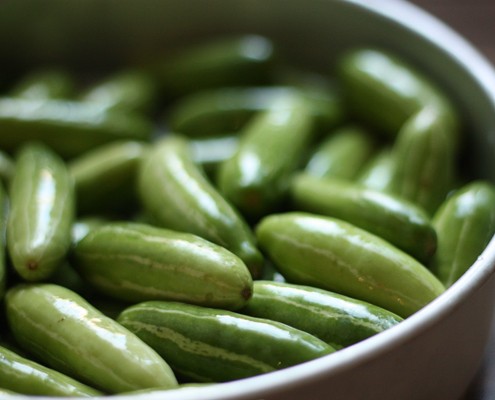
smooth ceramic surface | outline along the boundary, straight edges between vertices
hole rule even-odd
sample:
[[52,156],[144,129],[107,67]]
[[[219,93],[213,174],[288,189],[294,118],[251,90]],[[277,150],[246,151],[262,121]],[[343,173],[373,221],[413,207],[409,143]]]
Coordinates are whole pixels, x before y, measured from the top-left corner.
[[[307,0],[303,1],[275,0],[139,0],[34,1],[4,0],[0,5],[0,70],[25,67],[40,61],[65,62],[85,68],[110,68],[138,57],[149,56],[197,38],[229,32],[254,32],[271,36],[295,62],[328,72],[334,55],[349,46],[361,44],[384,45],[415,62],[439,82],[458,104],[466,123],[467,146],[470,156],[462,164],[480,177],[495,180],[495,72],[483,57],[467,42],[439,21],[409,3],[398,0]],[[175,400],[307,399],[453,400],[461,397],[478,368],[487,340],[495,302],[495,238],[469,271],[443,295],[401,324],[381,334],[331,355],[305,364],[257,377],[210,387],[175,392]],[[164,399],[163,395],[148,394],[134,397],[144,400]]]

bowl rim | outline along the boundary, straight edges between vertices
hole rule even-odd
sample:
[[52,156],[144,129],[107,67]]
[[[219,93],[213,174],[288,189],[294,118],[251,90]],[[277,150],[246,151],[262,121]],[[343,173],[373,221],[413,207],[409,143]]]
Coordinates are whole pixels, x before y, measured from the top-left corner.
[[[451,313],[478,288],[488,281],[495,271],[495,235],[483,252],[469,270],[443,294],[422,309],[399,324],[366,340],[327,356],[278,371],[237,381],[203,387],[173,390],[176,400],[190,400],[213,399],[217,400],[263,398],[268,392],[273,392],[282,387],[286,390],[299,384],[318,380],[332,373],[351,369],[411,340],[420,332],[426,331],[437,322]],[[399,23],[414,34],[421,37],[441,50],[468,72],[484,93],[495,111],[495,70],[485,56],[481,54],[477,48],[447,24],[420,7],[406,0],[337,0]],[[150,393],[135,397],[135,400],[142,399],[151,400],[158,399],[161,395]]]
[[[319,380],[332,373],[345,371],[379,356],[411,340],[420,332],[426,331],[461,305],[464,300],[491,278],[495,271],[495,235],[472,267],[443,294],[422,309],[399,324],[381,333],[354,345],[324,357],[278,371],[236,381],[201,387],[192,387],[185,389],[172,389],[167,391],[177,400],[216,400],[261,398],[283,387],[286,390],[299,384]],[[395,21],[415,35],[419,36],[444,52],[470,75],[484,93],[495,111],[495,70],[485,56],[470,42],[445,23],[425,10],[406,0],[323,0],[346,3],[391,21]],[[163,394],[150,392],[133,395],[132,400],[157,400],[163,398]],[[129,398],[128,395],[114,395],[115,400]]]

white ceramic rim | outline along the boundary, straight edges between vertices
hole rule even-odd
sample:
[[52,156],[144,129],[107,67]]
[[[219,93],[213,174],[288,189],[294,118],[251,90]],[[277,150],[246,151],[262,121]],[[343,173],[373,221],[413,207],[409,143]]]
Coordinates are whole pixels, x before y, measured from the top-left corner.
[[[472,267],[443,295],[398,325],[380,334],[370,338],[349,348],[343,349],[331,355],[307,363],[271,373],[238,381],[208,387],[174,390],[174,400],[192,400],[213,399],[218,400],[263,398],[269,392],[273,392],[282,387],[286,390],[292,386],[321,379],[335,371],[348,370],[410,340],[420,332],[425,331],[438,320],[444,318],[456,308],[474,291],[485,283],[494,272],[495,268],[495,236]],[[337,0],[354,4],[373,13],[398,22],[417,35],[425,38],[436,37],[435,42],[442,43],[442,49],[464,69],[469,72],[483,90],[495,110],[495,70],[488,60],[470,43],[446,24],[419,7],[405,0]],[[152,393],[135,397],[135,399],[158,400],[162,395]],[[417,21],[421,21],[420,28]]]
[[[349,348],[343,349],[331,355],[279,371],[255,377],[217,385],[168,391],[175,400],[205,400],[209,399],[222,400],[261,399],[268,393],[276,392],[280,388],[289,389],[300,384],[323,379],[334,372],[348,370],[395,348],[410,340],[420,332],[425,331],[437,321],[447,316],[456,308],[474,291],[485,283],[493,275],[495,268],[495,236],[473,266],[443,295],[398,325],[380,334],[370,338]],[[436,37],[435,42],[442,43],[442,49],[464,69],[470,74],[484,92],[495,110],[495,70],[485,57],[470,43],[443,22],[415,5],[405,0],[326,0],[346,2],[399,23],[417,35],[429,41],[428,37]],[[159,393],[143,393],[132,397],[133,400],[161,400],[164,395]],[[117,400],[130,397],[111,396]],[[18,398],[26,396],[14,396]]]

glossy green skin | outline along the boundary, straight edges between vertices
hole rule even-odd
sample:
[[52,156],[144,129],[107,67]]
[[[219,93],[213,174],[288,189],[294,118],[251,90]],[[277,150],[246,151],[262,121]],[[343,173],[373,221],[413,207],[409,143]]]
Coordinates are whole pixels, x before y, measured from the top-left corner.
[[18,155],[15,172],[9,191],[10,199],[10,207],[7,231],[7,245],[12,263],[17,273],[24,279],[30,281],[38,281],[48,278],[53,272],[65,259],[71,243],[70,232],[74,218],[75,200],[73,182],[63,161],[50,149],[41,143],[31,143],[24,146]]
[[177,135],[170,135],[155,144],[141,167],[138,180],[140,198],[145,208],[159,225],[167,228],[194,234],[228,249],[242,259],[255,278],[260,276],[263,262],[263,258],[256,245],[254,236],[250,228],[238,212],[222,196],[193,161],[187,139]]
[[349,346],[390,328],[401,322],[402,318],[384,309],[365,302],[324,290],[302,285],[298,285],[287,283],[264,281],[255,281],[253,288],[253,296],[241,312],[252,316],[281,322],[307,332],[319,338],[337,349]]
[[5,348],[0,346],[0,386],[17,393],[22,394],[40,396],[89,397],[104,395],[103,393],[77,381],[70,377],[17,354]]
[[74,180],[77,200],[77,209],[79,214],[87,214],[128,212],[137,208],[138,198],[135,188],[137,180],[138,169],[148,150],[148,144],[136,141],[116,141],[101,146],[85,153],[73,159],[68,163],[69,171]]
[[91,149],[112,141],[121,139],[141,140],[146,141],[150,139],[152,132],[152,125],[148,120],[137,115],[109,110],[100,105],[74,101],[56,100],[40,100],[9,98],[1,98],[0,103],[0,148],[8,152],[14,152],[27,141],[42,141],[52,148],[64,158],[71,158]]
[[221,134],[227,132],[238,132],[249,120],[255,113],[265,110],[277,99],[283,96],[290,96],[294,90],[282,87],[249,87],[222,87],[193,93],[188,96],[179,99],[167,115],[171,130],[192,137],[205,137]]
[[[281,274],[270,260],[266,259],[265,260],[265,264],[262,277],[259,279],[275,282],[286,282],[286,280],[282,274]],[[254,281],[253,284],[254,286]]]
[[7,277],[7,269],[8,271],[7,262],[7,239],[6,235],[7,231],[7,224],[9,209],[9,202],[7,197],[7,193],[2,183],[0,181],[0,299],[3,299],[5,292]]
[[246,124],[255,113],[266,110],[279,98],[304,95],[308,100],[316,123],[321,130],[329,128],[342,120],[344,114],[339,97],[334,93],[328,91],[304,90],[287,86],[262,86],[258,87],[226,87],[195,93],[179,100],[168,115],[171,130],[192,137],[200,137],[216,135],[226,132],[237,132]]
[[9,182],[14,173],[14,163],[8,154],[0,150],[0,181],[2,181],[5,183]]
[[354,113],[368,123],[372,124],[385,133],[395,136],[403,124],[415,113],[427,106],[435,108],[449,123],[449,127],[453,132],[457,132],[459,123],[454,106],[441,90],[428,78],[424,76],[405,60],[399,58],[380,49],[366,48],[358,48],[347,53],[338,60],[337,67],[337,73],[342,84],[343,90],[347,97],[348,103]]
[[119,223],[115,222],[92,230],[74,247],[74,266],[85,279],[104,294],[115,298],[133,302],[159,299],[181,301],[215,307],[233,309],[242,307],[251,295],[252,283],[250,272],[239,258],[224,248],[194,235],[135,223]]
[[80,100],[101,105],[106,108],[121,111],[128,112],[149,113],[152,109],[157,94],[152,77],[143,72],[136,70],[123,70],[106,77],[90,86],[81,96]]
[[331,178],[318,178],[305,174],[299,174],[294,179],[291,186],[291,193],[295,209],[328,216],[341,219],[381,237],[424,263],[430,260],[435,252],[437,245],[437,239],[435,230],[428,214],[422,209],[414,204],[400,197],[375,190],[364,188],[358,184],[346,180]]
[[58,267],[51,276],[47,279],[42,282],[50,283],[62,286],[75,292],[83,297],[88,301],[87,295],[91,292],[92,288],[87,282],[82,279],[82,278],[72,265],[68,262],[66,262]]
[[76,293],[82,297],[97,309],[105,315],[113,319],[117,317],[120,312],[128,306],[128,303],[110,297],[97,291],[94,287],[84,280],[72,265],[67,262],[56,270],[55,272],[46,282],[64,287]]
[[[65,262],[57,268],[47,281],[48,282],[63,286],[79,294],[88,300],[87,294],[93,294],[94,289],[84,281],[80,275],[70,263],[71,262]],[[107,220],[96,217],[88,217],[76,220],[72,225],[71,230],[71,249],[94,228],[101,226],[108,222]]]
[[274,214],[264,218],[258,226],[256,232],[261,247],[272,260],[289,282],[306,285],[328,290],[364,301],[386,309],[404,318],[416,312],[444,292],[444,286],[429,270],[413,258],[377,236],[343,221],[329,217],[325,217],[307,213],[293,212],[282,214]]
[[256,219],[276,209],[284,199],[288,189],[291,176],[299,166],[313,138],[314,129],[310,108],[303,98],[294,97],[283,101],[267,111],[257,114],[241,132],[242,136],[236,154],[221,165],[218,172],[217,184],[222,194],[249,219]]
[[236,133],[232,134],[227,134],[203,138],[191,139],[189,142],[191,156],[195,164],[202,168],[209,178],[213,180],[216,175],[219,165],[234,155],[238,145],[240,136]]
[[154,72],[157,80],[160,84],[164,94],[173,97],[221,86],[256,85],[264,84],[270,81],[272,70],[272,65],[275,53],[273,43],[267,38],[255,35],[241,35],[232,37],[224,37],[220,39],[212,39],[182,48],[155,67]]
[[[12,397],[6,397],[6,399],[15,399],[19,397],[20,395],[20,394],[10,390],[2,388],[0,388],[0,395],[5,395],[10,396]],[[13,397],[13,396],[17,396],[18,397]]]
[[296,89],[305,95],[312,104],[314,115],[316,128],[318,137],[327,135],[329,131],[348,121],[349,117],[347,107],[344,100],[340,86],[335,77],[323,72],[318,72],[307,70],[298,66],[284,64],[286,65],[278,65],[274,79],[274,85],[278,85]]
[[178,303],[164,302],[146,302],[129,307],[118,317],[118,321],[145,341],[167,360],[175,371],[198,382],[224,382],[253,376],[299,364],[331,353],[335,350],[326,343],[307,333],[277,322],[243,315],[227,311]]
[[75,94],[75,83],[72,77],[67,71],[52,69],[33,71],[22,78],[9,93],[10,96],[28,99],[38,100],[47,99],[60,99],[69,98]]
[[369,133],[362,128],[354,126],[344,126],[330,133],[328,137],[319,145],[309,159],[304,170],[308,174],[318,177],[332,177],[346,179],[354,179],[357,175],[363,166],[374,153],[375,145],[374,141]]
[[2,183],[0,181],[0,299],[3,299],[6,287],[7,271],[6,239],[6,232],[8,217],[9,207],[7,195],[6,191]]
[[[92,305],[105,315],[115,319],[120,312],[129,305],[126,302],[115,299],[99,292],[83,278],[70,262],[66,262],[57,269],[46,282],[62,286],[73,291],[81,296]],[[107,221],[94,219],[77,221],[74,225],[72,230],[73,238],[73,245],[88,233],[92,229],[98,226],[102,226]]]
[[363,166],[355,180],[358,183],[367,188],[384,192],[389,192],[395,167],[395,160],[394,153],[390,147],[385,147],[377,153]]
[[155,387],[175,387],[177,383],[175,376],[166,362],[153,350],[137,337],[114,320],[105,316],[77,294],[61,286],[49,284],[25,284],[11,288],[6,297],[6,310],[9,326],[16,340],[21,346],[34,354],[46,364],[59,371],[108,393],[115,393]]
[[438,249],[430,267],[447,288],[459,279],[477,259],[495,233],[495,188],[492,183],[481,181],[473,181],[457,190],[444,202],[435,215],[433,221],[439,240]]
[[88,216],[75,220],[72,226],[71,231],[71,235],[72,245],[74,246],[88,234],[92,230],[96,228],[104,225],[110,221],[102,217],[92,216]]
[[425,109],[409,119],[400,130],[394,145],[395,156],[398,161],[395,166],[390,187],[390,192],[413,202],[423,208],[432,216],[438,207],[444,200],[452,187],[455,173],[456,158],[455,141],[446,126],[443,119],[432,109]]

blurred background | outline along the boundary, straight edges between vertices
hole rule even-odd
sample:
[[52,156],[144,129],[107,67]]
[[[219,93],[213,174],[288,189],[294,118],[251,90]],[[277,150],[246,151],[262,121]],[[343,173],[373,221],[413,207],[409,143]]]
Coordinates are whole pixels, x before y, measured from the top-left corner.
[[[411,2],[419,6],[440,19],[462,35],[476,47],[483,55],[489,59],[495,69],[495,0],[411,0]],[[461,400],[495,400],[495,321],[492,326],[492,338],[488,346],[486,354],[479,372],[465,396]]]
[[412,3],[416,4],[442,20],[464,36],[473,44],[495,65],[495,0],[411,0]]

